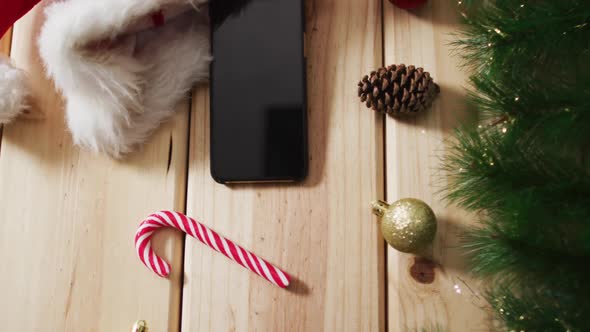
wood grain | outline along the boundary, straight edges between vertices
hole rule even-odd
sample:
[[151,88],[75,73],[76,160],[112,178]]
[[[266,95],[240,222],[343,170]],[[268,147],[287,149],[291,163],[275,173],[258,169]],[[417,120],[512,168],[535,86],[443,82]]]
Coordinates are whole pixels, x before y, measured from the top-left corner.
[[210,176],[209,163],[209,105],[207,88],[197,89],[194,96],[191,132],[187,210],[189,214],[289,272],[296,279],[290,290],[282,290],[231,262],[191,239],[186,242],[182,330],[187,331],[375,331],[384,329],[384,249],[376,220],[371,214],[369,202],[383,195],[382,122],[380,117],[361,107],[356,95],[356,83],[364,74],[381,64],[382,53],[380,1],[315,0],[307,2],[308,88],[310,151],[310,176],[302,185],[275,185],[225,186],[216,184]]
[[429,1],[428,5],[416,11],[405,11],[386,4],[384,8],[384,51],[386,64],[402,63],[425,67],[441,86],[441,95],[430,112],[414,119],[402,120],[386,119],[386,145],[387,197],[390,202],[405,197],[421,198],[432,206],[439,220],[439,232],[430,254],[431,261],[400,253],[389,247],[388,252],[388,322],[390,331],[415,331],[423,328],[430,329],[439,327],[446,331],[486,331],[490,325],[484,309],[484,302],[479,293],[477,283],[469,278],[458,249],[457,235],[470,221],[468,217],[453,208],[448,208],[437,193],[446,185],[445,180],[440,171],[442,158],[445,153],[445,141],[451,136],[452,128],[458,124],[463,115],[465,74],[460,72],[456,59],[451,57],[448,44],[457,28],[457,11],[452,2],[442,1]]
[[6,55],[10,55],[10,50],[12,38],[12,29],[9,29],[0,39],[0,54]]
[[[438,170],[452,129],[463,118],[465,74],[457,71],[458,65],[447,45],[457,27],[456,9],[446,1],[432,1],[420,10],[407,12],[380,1],[336,0],[307,0],[308,89],[310,149],[310,177],[301,185],[257,185],[228,187],[214,183],[209,171],[209,92],[203,85],[194,91],[189,131],[188,105],[179,105],[179,115],[160,130],[140,152],[121,162],[80,151],[73,146],[63,120],[62,102],[51,83],[44,78],[34,42],[41,22],[41,8],[37,8],[15,26],[11,55],[18,66],[30,74],[35,102],[47,116],[43,121],[19,121],[5,128],[0,153],[0,255],[3,261],[0,277],[2,331],[127,331],[136,319],[146,319],[152,331],[195,331],[384,331],[410,331],[440,327],[448,331],[487,331],[491,325],[476,282],[469,278],[457,248],[457,235],[469,221],[469,217],[453,207],[447,207],[437,193],[446,182]],[[182,263],[183,240],[179,233],[167,232],[157,237],[155,248],[172,262],[172,281],[159,279],[144,268],[136,257],[132,242],[135,229],[143,216],[160,209],[184,210],[186,189],[187,213],[288,271],[296,278],[289,291],[279,289],[188,237]],[[386,64],[403,63],[424,66],[441,86],[442,93],[430,114],[410,120],[383,119],[357,102],[355,83],[361,76],[383,64],[382,53]],[[439,219],[439,232],[430,254],[432,262],[384,248],[375,218],[370,214],[369,201],[383,197],[386,185],[388,201],[410,196],[420,198],[432,205]],[[0,41],[0,52],[8,52],[10,38]]]
[[3,262],[0,277],[0,302],[2,331],[128,331],[136,319],[146,319],[153,331],[177,331],[179,327],[180,307],[180,274],[183,240],[178,233],[162,235],[156,246],[175,266],[171,281],[160,279],[148,271],[137,259],[133,244],[135,230],[142,218],[159,209],[184,209],[188,129],[188,104],[179,107],[179,116],[162,128],[142,151],[133,155],[129,160],[119,162],[78,150],[73,145],[64,123],[61,100],[51,83],[44,78],[35,43],[42,18],[42,9],[38,7],[15,25],[12,56],[17,66],[27,71],[31,79],[34,97],[47,115],[44,121],[19,121],[5,128],[0,157],[0,255]]

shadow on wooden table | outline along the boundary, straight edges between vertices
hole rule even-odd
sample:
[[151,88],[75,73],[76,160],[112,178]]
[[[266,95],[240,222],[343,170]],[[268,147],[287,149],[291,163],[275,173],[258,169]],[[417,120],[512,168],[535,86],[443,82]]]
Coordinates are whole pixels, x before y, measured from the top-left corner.
[[446,217],[437,217],[438,230],[433,244],[423,250],[415,255],[417,262],[421,262],[431,266],[432,268],[439,269],[444,272],[454,271],[460,274],[468,274],[469,270],[467,264],[467,255],[461,252],[462,240],[462,236],[470,227],[452,218]]
[[[444,133],[448,133],[458,126],[464,124],[468,124],[477,122],[476,113],[468,111],[468,107],[466,103],[466,96],[467,90],[449,86],[445,84],[440,85],[441,90],[440,94],[436,99],[430,109],[415,115],[402,117],[396,117],[395,120],[406,124],[421,127],[429,132],[435,132],[442,129]],[[445,117],[442,113],[452,113],[454,117]],[[437,121],[439,117],[441,121]]]
[[293,276],[291,276],[291,283],[287,290],[292,293],[302,296],[306,296],[306,295],[310,294],[310,289],[302,280],[297,277]]
[[[443,225],[445,234],[444,240],[441,239],[438,250],[440,257],[436,257],[440,264],[442,271],[448,279],[452,280],[453,291],[457,296],[461,296],[465,302],[486,312],[490,310],[489,305],[485,297],[485,292],[487,281],[472,274],[469,265],[467,251],[462,248],[463,244],[463,240],[462,236],[472,227],[477,227],[477,216],[467,214],[461,211],[461,216],[444,218],[439,219],[439,223]],[[482,327],[480,331],[488,331],[487,328]],[[468,220],[468,223],[460,222],[460,220]]]
[[477,278],[470,273],[466,255],[461,248],[461,235],[466,232],[469,226],[457,221],[470,217],[463,216],[460,218],[446,217],[438,218],[439,229],[434,244],[427,248],[417,255],[414,255],[408,268],[408,272],[412,279],[419,284],[425,285],[434,284],[439,280],[450,280],[450,282],[442,283],[455,289],[446,289],[440,291],[449,291],[461,297],[469,303],[483,310],[488,310],[488,305],[484,295],[479,290],[484,289],[486,281]]
[[[419,18],[435,24],[457,24],[462,11],[466,10],[465,6],[461,6],[457,0],[439,0],[435,1],[430,1],[425,5],[415,9],[407,10],[408,13]],[[446,2],[450,3],[452,5],[448,5]]]

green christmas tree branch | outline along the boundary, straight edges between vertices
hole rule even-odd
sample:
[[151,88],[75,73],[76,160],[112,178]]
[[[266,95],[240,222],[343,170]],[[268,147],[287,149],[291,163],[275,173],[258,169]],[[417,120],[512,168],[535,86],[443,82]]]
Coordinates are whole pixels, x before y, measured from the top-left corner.
[[449,200],[479,215],[479,222],[464,235],[463,246],[473,272],[490,280],[488,299],[508,330],[523,331],[590,331],[590,287],[587,281],[590,259],[590,1],[517,1],[498,0],[484,2],[468,1],[462,9],[465,14],[464,31],[453,44],[472,74],[471,110],[482,120],[478,126],[465,126],[457,130],[455,143],[445,163],[451,183],[446,193]]

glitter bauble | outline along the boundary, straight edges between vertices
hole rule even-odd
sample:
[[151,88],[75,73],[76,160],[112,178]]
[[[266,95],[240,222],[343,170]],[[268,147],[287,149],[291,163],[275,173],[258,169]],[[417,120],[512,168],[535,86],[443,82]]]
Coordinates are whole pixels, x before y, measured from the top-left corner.
[[395,202],[391,205],[381,201],[377,201],[373,203],[373,210],[375,214],[381,217],[381,226],[382,234],[389,245],[402,252],[411,253],[417,253],[433,242],[436,232],[437,227],[436,216],[430,207],[424,202],[420,200],[412,198],[406,198]]
[[148,331],[147,324],[144,320],[139,320],[141,321],[137,321],[132,328],[132,332],[146,332]]

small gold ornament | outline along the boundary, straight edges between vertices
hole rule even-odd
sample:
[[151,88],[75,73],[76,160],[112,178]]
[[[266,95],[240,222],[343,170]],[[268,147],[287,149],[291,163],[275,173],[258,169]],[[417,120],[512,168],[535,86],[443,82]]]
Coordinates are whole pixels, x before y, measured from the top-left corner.
[[412,198],[406,198],[395,202],[391,205],[383,201],[376,201],[372,203],[373,212],[381,218],[381,226],[382,234],[389,245],[402,252],[409,253],[416,253],[433,242],[436,232],[437,227],[436,216],[430,207],[424,202],[420,200]]
[[138,321],[133,325],[132,330],[131,332],[148,332],[147,324],[146,321],[142,320],[141,320],[139,321]]

